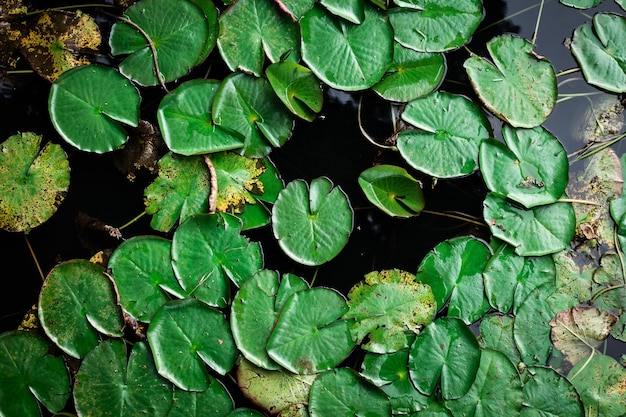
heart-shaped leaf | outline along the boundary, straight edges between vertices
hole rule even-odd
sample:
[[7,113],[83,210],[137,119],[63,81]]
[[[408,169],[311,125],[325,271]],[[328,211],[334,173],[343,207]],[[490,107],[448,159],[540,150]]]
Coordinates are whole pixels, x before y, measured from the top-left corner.
[[[331,14],[320,6],[314,6],[300,21],[302,37],[302,59],[321,81],[334,88],[347,91],[355,91],[367,89],[381,80],[392,61],[393,55],[393,31],[385,14],[371,6],[365,6],[365,18],[362,23],[358,24],[351,23]],[[330,49],[333,53],[329,54]]]
[[211,382],[206,365],[218,373],[223,375],[230,371],[234,365],[237,354],[237,349],[233,339],[228,322],[221,312],[194,299],[186,299],[168,302],[155,314],[148,330],[147,337],[153,353],[158,373],[183,390],[200,391],[206,390]]
[[122,337],[124,323],[121,309],[117,303],[117,298],[111,280],[105,275],[103,266],[81,259],[74,259],[57,264],[50,272],[45,280],[41,290],[38,307],[39,320],[48,337],[67,354],[76,358],[82,358],[94,347],[98,344],[101,333],[113,337]]
[[[84,65],[67,71],[57,78],[51,86],[48,103],[49,112],[52,123],[59,134],[66,142],[83,151],[102,153],[117,149],[128,141],[128,135],[120,123],[135,127],[138,125],[140,97],[137,90],[130,81],[112,68],[96,65]],[[104,84],[108,88],[101,88]]]
[[[109,41],[112,56],[127,55],[119,65],[120,72],[140,85],[145,86],[158,85],[160,81],[156,74],[155,61],[163,81],[167,82],[172,81],[187,74],[189,70],[206,56],[207,44],[213,39],[208,19],[201,7],[189,0],[142,0],[135,3],[124,12],[124,18],[131,22],[134,26],[124,21],[115,23],[111,29]],[[149,38],[149,44],[144,34]],[[141,32],[133,26],[140,28]]]
[[276,94],[292,113],[308,121],[313,121],[322,108],[323,102],[323,93],[321,85],[316,76],[306,67],[290,61],[273,63],[266,68],[266,75]]
[[575,224],[575,215],[571,203],[562,202],[526,209],[517,206],[490,192],[483,202],[484,208],[483,212],[484,218],[494,236],[514,246],[517,254],[521,256],[539,256],[558,252],[566,248],[574,236]]
[[581,67],[586,81],[591,84],[616,93],[626,92],[626,59],[622,46],[626,41],[626,18],[617,14],[607,13],[596,13],[593,18],[593,26],[589,23],[579,26],[574,32],[571,44],[571,52]]
[[365,1],[361,0],[319,0],[320,4],[333,14],[356,24],[361,24],[365,18]]
[[244,145],[243,138],[237,133],[215,125],[212,120],[211,113],[212,103],[221,82],[214,80],[195,79],[185,82],[169,93],[162,99],[157,112],[157,116],[163,139],[170,150],[176,153],[186,155],[202,154],[240,148]]
[[334,187],[329,178],[321,177],[313,180],[309,186],[304,180],[291,181],[279,194],[273,208],[272,217],[272,223],[274,235],[283,251],[292,259],[305,265],[320,265],[334,258],[343,248],[346,244],[353,227],[353,212],[347,197],[339,187]]
[[488,188],[499,195],[510,199],[530,208],[535,206],[553,203],[563,195],[568,182],[569,165],[566,152],[560,141],[543,127],[537,127],[530,129],[517,129],[505,124],[502,132],[506,145],[496,140],[489,140],[482,143],[479,156],[481,172]]
[[429,0],[398,0],[394,2],[402,7],[394,8],[389,10],[389,18],[394,30],[396,41],[408,48],[424,52],[442,52],[452,50],[460,47],[468,42],[483,18],[483,6],[481,0],[461,0],[445,3]]
[[383,211],[391,216],[403,217],[407,217],[419,215],[425,204],[424,198],[420,182],[415,179],[403,168],[391,165],[377,165],[364,171],[359,175],[358,182],[365,195],[369,201]]
[[337,291],[322,287],[318,287],[308,290],[295,292],[286,301],[268,341],[267,352],[272,359],[291,372],[302,374],[312,374],[327,370],[337,366],[349,355],[355,346],[350,330],[350,320],[340,319],[348,310],[345,298]]
[[239,222],[235,225],[224,220],[221,216],[213,214],[198,214],[189,218],[176,229],[172,242],[172,260],[174,271],[184,290],[190,295],[210,305],[218,307],[226,307],[229,299],[230,287],[230,281],[239,286],[263,267],[263,259],[260,245],[256,242],[249,242],[247,238],[241,235]]
[[281,11],[277,4],[271,0],[250,0],[248,1],[236,2],[222,13],[219,19],[219,34],[217,43],[221,56],[232,72],[239,70],[253,74],[258,77],[262,75],[266,57],[273,63],[278,62],[282,56],[289,52],[288,60],[299,61],[299,27],[291,18]]
[[401,116],[404,121],[418,128],[400,131],[397,142],[398,149],[403,158],[414,168],[429,175],[439,178],[450,178],[468,175],[478,169],[478,155],[481,142],[492,136],[490,123],[480,107],[464,96],[441,92],[434,92],[424,97],[413,100],[408,103]]
[[515,127],[533,128],[540,125],[547,119],[555,105],[557,95],[556,76],[553,68],[548,60],[537,56],[533,51],[534,45],[528,41],[513,35],[508,34],[495,37],[487,43],[487,48],[493,60],[493,64],[480,56],[472,55],[465,61],[464,66],[474,89],[485,106],[498,117]]
[[10,137],[0,144],[0,205],[0,228],[13,232],[27,232],[48,220],[56,211],[65,198],[70,184],[70,169],[67,156],[61,146],[50,142],[40,149],[42,137],[30,132],[25,132]]

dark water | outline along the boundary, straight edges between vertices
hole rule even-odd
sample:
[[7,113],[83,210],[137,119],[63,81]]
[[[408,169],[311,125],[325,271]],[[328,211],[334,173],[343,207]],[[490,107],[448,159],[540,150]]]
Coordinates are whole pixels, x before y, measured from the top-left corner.
[[[347,247],[334,260],[316,269],[298,265],[288,259],[278,247],[268,227],[246,233],[250,238],[262,243],[266,268],[295,273],[309,279],[315,276],[316,285],[328,285],[344,293],[368,271],[392,268],[399,268],[414,272],[422,258],[437,243],[454,236],[471,234],[488,239],[486,228],[427,213],[413,219],[394,219],[373,208],[363,195],[356,181],[359,174],[376,162],[401,163],[397,154],[374,147],[360,135],[356,119],[358,96],[327,89],[323,117],[312,123],[299,123],[292,137],[283,148],[274,151],[271,156],[286,183],[299,177],[308,181],[319,176],[327,176],[347,193],[355,211],[355,228]],[[52,219],[29,233],[28,237],[44,274],[60,261],[91,256],[96,248],[85,245],[78,232],[75,221],[79,212],[84,212],[114,226],[123,225],[143,210],[143,190],[149,179],[140,178],[132,184],[117,170],[111,156],[86,154],[64,146],[69,156],[72,171],[69,195]],[[0,331],[15,328],[26,311],[36,302],[42,280],[34,263],[23,235],[0,231],[2,299],[0,303]],[[35,75],[14,75],[0,82],[0,135],[2,139],[21,131],[33,131],[57,143],[62,143],[50,125],[47,109],[48,82]],[[575,27],[588,21],[599,10],[620,11],[612,0],[606,0],[602,6],[583,12],[563,6],[554,0],[545,2],[536,40],[536,52],[549,58],[557,73],[578,66],[563,42],[571,36]],[[527,39],[532,39],[540,2],[512,0],[508,2],[485,0],[486,17],[469,47],[474,52],[486,55],[481,46],[491,37],[504,32],[516,33]],[[457,211],[481,218],[484,185],[477,174],[462,179],[440,180],[434,188],[429,178],[423,178],[427,209],[434,212]],[[544,125],[561,140],[569,153],[583,146],[576,134],[578,121],[590,105],[588,99],[577,98],[559,104]],[[379,139],[391,133],[390,109],[373,96],[365,96],[363,111],[365,128]],[[461,67],[467,53],[461,50],[447,55],[449,81],[443,84],[441,90],[472,95]],[[558,79],[565,82],[560,91],[564,93],[600,92],[582,82],[580,72]],[[126,237],[153,232],[145,217],[124,231]],[[501,123],[492,117],[494,131],[498,136]],[[621,155],[623,145],[617,144],[614,149]],[[529,9],[506,20],[501,20],[525,9]],[[142,103],[152,102],[148,94]],[[610,351],[615,357],[623,352]],[[153,107],[159,103],[152,98]],[[144,116],[155,112],[146,110]]]

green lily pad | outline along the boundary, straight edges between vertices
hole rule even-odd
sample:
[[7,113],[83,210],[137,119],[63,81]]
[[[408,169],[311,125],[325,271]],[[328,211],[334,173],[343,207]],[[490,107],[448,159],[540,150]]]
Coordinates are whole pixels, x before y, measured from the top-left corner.
[[546,283],[534,289],[520,304],[517,309],[514,324],[514,339],[522,360],[526,365],[544,365],[548,362],[553,346],[550,340],[550,334],[551,328],[549,324],[550,318],[554,317],[554,313],[547,300],[548,296],[554,291],[554,283]]
[[396,42],[394,46],[393,61],[382,80],[371,88],[387,101],[406,102],[426,95],[434,91],[441,83],[446,73],[446,65],[445,56],[441,53],[420,52],[407,48]]
[[0,334],[0,367],[2,371],[0,378],[0,383],[2,387],[2,395],[0,395],[0,414],[6,416],[41,417],[40,403],[52,413],[57,413],[63,409],[71,394],[70,377],[62,357],[50,355],[51,346],[48,341],[34,333],[29,332],[7,331]]
[[579,362],[589,357],[594,349],[597,349],[602,342],[607,339],[618,320],[618,316],[590,307],[577,307],[565,311],[559,312],[549,323],[551,327],[551,339],[554,346],[562,352],[565,360],[571,365],[575,365]]
[[276,0],[277,3],[283,12],[287,13],[291,17],[293,21],[299,21],[301,17],[313,7],[317,0]]
[[509,34],[496,36],[487,43],[487,48],[493,60],[493,64],[480,56],[472,55],[465,61],[464,66],[474,89],[485,106],[496,116],[515,127],[533,128],[540,125],[545,121],[552,111],[556,102],[557,94],[556,76],[553,68],[548,60],[537,56],[533,51],[534,45],[522,38]]
[[361,24],[365,18],[365,0],[319,0],[320,4],[324,6],[331,13],[349,21],[355,24]]
[[358,178],[358,182],[365,195],[369,201],[383,211],[391,216],[404,217],[409,217],[418,215],[424,207],[425,203],[420,182],[412,177],[405,169],[397,166],[389,165],[378,165],[367,169],[360,174]]
[[250,157],[263,157],[268,155],[271,149],[270,145],[276,147],[280,147],[289,139],[293,126],[293,119],[290,113],[274,92],[268,80],[243,73],[234,73],[227,76],[222,82],[216,94],[212,110],[213,120],[215,124],[237,132],[245,138],[241,154]]
[[215,80],[196,79],[185,82],[169,93],[162,99],[157,112],[157,116],[163,139],[170,150],[178,154],[187,155],[201,154],[241,148],[244,142],[242,137],[237,133],[223,128],[214,124],[211,117],[212,104],[220,82]]
[[75,404],[78,415],[92,415],[96,409],[100,412],[95,415],[114,415],[122,417],[130,417],[148,413],[154,416],[167,416],[173,402],[173,387],[156,372],[155,365],[148,347],[145,342],[136,343],[128,356],[126,345],[121,340],[108,340],[100,343],[85,357],[77,374],[74,395]]
[[554,312],[563,311],[577,306],[582,303],[586,303],[592,296],[593,277],[596,266],[586,255],[582,255],[574,250],[565,250],[552,255],[555,263],[556,271],[556,277],[554,286],[548,298],[548,302]]
[[230,323],[235,342],[242,355],[253,364],[268,370],[276,370],[280,368],[267,354],[266,345],[286,299],[292,294],[309,288],[307,283],[303,279],[291,274],[285,274],[279,283],[279,273],[269,270],[261,270],[243,283],[233,299],[231,307]]
[[475,379],[466,395],[457,399],[445,401],[445,406],[451,411],[454,416],[470,415],[477,416],[514,416],[519,415],[523,407],[523,398],[522,383],[516,367],[505,354],[491,349],[483,349],[480,356],[480,365],[475,375]]
[[603,0],[559,0],[561,4],[579,9],[586,9],[590,8],[595,7],[601,4]]
[[219,307],[226,307],[228,303],[230,290],[230,281],[239,286],[263,267],[263,259],[260,245],[256,242],[249,242],[247,238],[240,234],[240,224],[234,225],[227,222],[220,216],[212,214],[199,214],[189,218],[175,230],[172,242],[172,262],[175,274],[184,290],[190,295],[209,305]]
[[514,248],[509,245],[502,245],[489,260],[483,271],[483,277],[486,295],[492,307],[505,314],[513,309],[515,300],[522,300],[535,288],[547,282],[554,282],[556,273],[554,262],[550,256],[532,257],[523,257],[514,253]]
[[311,417],[323,417],[327,416],[346,417],[365,415],[369,417],[391,417],[391,404],[386,395],[376,386],[358,375],[354,370],[347,368],[338,368],[327,371],[318,376],[311,388],[309,404],[309,410]]
[[492,136],[491,126],[486,116],[480,107],[464,96],[441,92],[434,92],[426,96],[409,102],[401,115],[403,120],[419,129],[407,129],[400,132],[397,141],[398,150],[404,159],[414,168],[431,176],[439,178],[451,178],[469,175],[478,169],[479,147],[484,140]]
[[322,108],[323,102],[323,91],[320,83],[311,70],[299,64],[289,61],[284,61],[271,64],[267,68],[265,73],[276,94],[289,110],[295,115],[307,121],[313,121]]
[[61,146],[50,142],[40,149],[42,137],[30,132],[25,132],[11,136],[0,145],[0,206],[0,228],[12,232],[27,232],[43,223],[53,216],[65,198],[70,184],[70,169],[67,156]]
[[288,60],[299,61],[299,26],[271,0],[251,0],[243,2],[236,2],[222,13],[219,19],[219,33],[217,44],[221,56],[231,71],[243,71],[259,77],[262,75],[266,57],[272,64],[280,61],[281,57],[289,52]]
[[493,192],[517,202],[528,208],[553,203],[563,195],[568,183],[569,165],[566,152],[560,141],[551,133],[541,126],[530,129],[517,129],[505,124],[502,132],[506,145],[496,140],[484,141],[481,147],[479,156],[481,173],[488,188]]
[[[346,91],[357,91],[369,88],[381,80],[392,61],[393,55],[393,31],[385,14],[368,4],[365,8],[365,18],[361,24],[355,24],[333,15],[320,6],[315,6],[300,20],[302,43],[302,59],[319,79],[333,88]],[[329,54],[329,49],[334,52]],[[362,41],[367,38],[367,42]]]
[[[349,310],[342,318],[356,320],[351,329],[354,340],[360,344],[362,349],[373,352],[382,353],[393,352],[409,346],[409,339],[410,333],[418,334],[422,328],[431,322],[436,312],[436,305],[433,293],[428,285],[417,282],[414,275],[402,270],[385,270],[380,272],[374,271],[365,275],[365,280],[358,283],[348,292],[348,302]],[[367,336],[367,343],[362,343]]]
[[256,204],[256,198],[264,193],[264,185],[259,178],[267,168],[262,158],[250,158],[231,152],[220,152],[210,156],[210,160],[214,167],[217,181],[216,211],[233,214],[243,213],[247,205]]
[[48,103],[49,114],[54,128],[67,143],[83,151],[102,153],[119,148],[128,141],[128,134],[120,123],[134,127],[138,126],[140,97],[137,89],[130,81],[112,68],[96,65],[84,65],[67,71],[57,78],[51,86]]
[[596,354],[587,361],[581,361],[569,372],[568,377],[580,395],[587,415],[597,415],[605,417],[619,417],[626,414],[626,397],[625,393],[626,379],[626,369],[610,356]]
[[447,399],[459,398],[466,394],[472,385],[479,367],[481,352],[476,338],[469,327],[460,320],[452,317],[443,317],[437,319],[428,325],[421,334],[417,336],[409,352],[408,366],[411,380],[416,388],[425,395],[430,396],[440,386],[442,398]]
[[[167,0],[141,0],[124,11],[123,17],[139,27],[146,34],[155,50],[158,69],[165,82],[173,81],[185,75],[206,56],[207,45],[213,38],[207,16],[195,2],[187,0],[181,0],[174,2]],[[155,69],[155,58],[147,40],[141,32],[124,21],[113,24],[109,40],[112,56],[127,55],[119,65],[120,72],[138,84],[144,86],[154,86],[160,84]]]
[[211,384],[207,366],[222,376],[233,368],[237,354],[237,349],[232,336],[228,322],[221,312],[194,299],[186,299],[168,302],[156,313],[152,320],[147,333],[148,342],[152,350],[158,373],[181,389],[189,391],[205,391]]
[[483,242],[475,238],[467,236],[462,236],[441,242],[425,255],[420,264],[416,273],[416,280],[430,286],[434,294],[438,311],[448,304],[447,315],[462,319],[466,324],[470,324],[478,320],[490,308],[484,292],[482,272],[491,254],[490,248]]
[[459,48],[470,40],[483,18],[483,6],[481,0],[459,0],[452,2],[443,3],[432,0],[405,0],[394,2],[402,7],[394,8],[389,10],[389,18],[394,30],[396,41],[408,48],[424,52],[444,52]]
[[521,256],[539,256],[559,252],[567,247],[574,236],[575,226],[575,215],[571,203],[562,202],[526,209],[517,206],[490,192],[483,202],[484,208],[483,215],[493,235],[498,238],[514,246],[517,254]]
[[171,251],[171,241],[160,237],[147,235],[148,236],[135,236],[121,243],[114,251],[108,261],[108,266],[119,296],[119,301],[122,308],[138,321],[149,323],[155,312],[174,296],[182,299],[186,295],[176,279],[172,266]]
[[621,46],[626,42],[626,18],[617,14],[607,13],[596,13],[593,18],[593,26],[589,23],[579,26],[574,32],[571,44],[571,51],[581,68],[586,81],[595,86],[617,93],[626,91],[626,57]]
[[295,180],[289,183],[279,194],[273,208],[272,217],[273,232],[281,248],[290,258],[302,264],[311,266],[320,265],[334,258],[343,248],[347,243],[353,227],[353,213],[348,198],[339,187],[334,187],[330,180],[324,176],[312,180],[310,186],[303,180]]
[[167,417],[187,417],[190,415],[201,415],[207,417],[223,417],[233,410],[235,405],[233,399],[222,382],[214,377],[209,376],[210,383],[208,389],[199,392],[174,389],[173,404]]
[[481,319],[479,327],[480,332],[479,343],[481,349],[487,348],[497,350],[503,353],[515,364],[521,363],[521,358],[514,341],[513,331],[515,318],[508,315],[492,313],[486,315]]
[[[626,286],[624,286],[624,274],[622,270],[621,256],[616,253],[608,250],[602,257],[600,261],[600,266],[593,271],[594,294],[598,294],[594,298],[595,306],[603,311],[622,311],[626,310]],[[616,326],[613,334],[615,337]]]
[[524,407],[520,416],[523,417],[538,417],[542,416],[567,417],[585,417],[583,405],[577,392],[573,385],[562,375],[557,372],[553,369],[546,367],[533,366],[528,368],[526,373],[523,375],[524,383],[523,387],[524,401]]
[[150,224],[152,228],[158,231],[167,232],[171,231],[177,223],[181,223],[191,216],[208,211],[208,199],[210,191],[210,178],[209,171],[203,159],[199,156],[191,156],[187,157],[174,154],[170,152],[162,157],[158,163],[159,173],[157,178],[144,189],[144,202],[146,206],[146,213],[153,216]]
[[265,411],[273,415],[279,414],[293,404],[300,403],[306,403],[309,397],[310,389],[317,375],[300,375],[294,374],[283,369],[271,370],[260,368],[243,358],[238,364],[237,369],[237,383],[245,397]]
[[112,283],[101,266],[82,259],[73,259],[58,264],[51,270],[43,284],[40,295],[38,307],[38,314],[41,325],[50,339],[67,354],[76,358],[83,358],[91,349],[97,345],[102,334],[114,337],[122,337],[124,324],[121,309],[117,303],[117,298]]
[[339,365],[352,351],[355,346],[350,330],[351,321],[340,318],[349,310],[345,300],[341,294],[334,290],[322,287],[318,287],[308,290],[295,292],[286,301],[268,341],[267,346],[267,354],[276,362],[291,372],[301,374],[312,374],[331,369]]

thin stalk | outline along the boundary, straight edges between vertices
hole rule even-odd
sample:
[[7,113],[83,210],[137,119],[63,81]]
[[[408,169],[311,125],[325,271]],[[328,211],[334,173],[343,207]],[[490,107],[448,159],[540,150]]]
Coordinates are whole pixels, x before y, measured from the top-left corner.
[[539,6],[539,4],[536,4],[509,15],[501,19],[483,27],[479,30],[476,32],[482,32],[480,31],[486,30],[503,22],[510,19],[527,12]]
[[566,75],[573,74],[571,73],[579,72],[581,69],[579,67],[575,67],[567,70],[564,70],[556,74],[556,77],[560,77]]
[[46,280],[42,270],[34,251],[32,247],[26,234],[24,234],[24,237],[28,248],[30,252],[36,266],[42,280],[42,281]]
[[486,227],[487,226],[483,223],[473,219],[468,216],[462,215],[458,215],[442,212],[433,211],[424,209],[420,212],[435,215],[451,218],[458,220],[464,221],[470,223],[480,226]]
[[539,26],[542,14],[544,4],[544,0],[541,0],[540,4],[540,8],[538,14],[535,28],[531,42],[534,45],[536,45],[536,40],[539,28]]
[[34,70],[30,69],[24,69],[22,70],[10,70],[5,72],[6,75],[23,74],[30,74],[34,73]]
[[69,5],[56,7],[52,8],[35,10],[25,13],[26,16],[38,14],[49,11],[54,11],[74,9],[80,8],[95,7],[119,8],[119,6],[111,4],[82,4],[78,5]]
[[120,231],[129,226],[138,220],[146,214],[145,210],[138,215],[123,225],[118,228]]
[[598,144],[593,145],[587,149],[593,147],[593,149],[575,158],[572,162],[576,162],[586,158],[595,154],[607,148],[616,143],[625,137],[626,137],[626,133],[624,133],[611,140],[605,141]]
[[602,204],[595,202],[586,200],[570,199],[564,198],[560,198],[562,199],[558,199],[557,202],[566,202],[580,204],[592,205],[597,206],[601,206]]

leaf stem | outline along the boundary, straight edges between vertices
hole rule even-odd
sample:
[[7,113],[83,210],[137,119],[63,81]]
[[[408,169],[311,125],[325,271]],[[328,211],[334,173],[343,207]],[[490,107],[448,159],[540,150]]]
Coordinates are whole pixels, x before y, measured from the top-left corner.
[[28,248],[30,252],[36,266],[42,280],[42,281],[46,280],[42,270],[34,251],[27,236],[27,234],[23,234]]
[[146,212],[145,210],[126,223],[118,228],[120,231],[129,226],[138,220],[146,214]]
[[35,10],[25,13],[24,15],[28,16],[50,11],[59,11],[72,9],[92,7],[99,7],[118,8],[119,6],[111,4],[100,4],[92,3],[94,4],[89,4],[69,5],[56,7],[52,8]]
[[575,67],[567,70],[560,71],[560,72],[556,74],[556,77],[560,77],[566,75],[568,75],[577,72],[581,70],[579,67]]
[[598,206],[602,206],[602,204],[595,202],[587,200],[570,199],[562,198],[557,200],[557,202],[573,203],[591,205]]
[[[571,162],[576,162],[586,158],[595,154],[609,147],[622,139],[626,137],[626,133],[622,133],[622,134],[618,136],[613,139],[605,141],[592,144],[586,147],[581,151],[578,152],[579,155]],[[592,149],[587,152],[582,154],[581,153],[588,149]]]
[[544,4],[544,0],[541,0],[540,4],[540,8],[538,14],[535,28],[531,42],[532,44],[536,46],[536,40],[539,28],[541,18]]
[[444,212],[438,212],[424,209],[420,211],[423,213],[445,217],[451,218],[463,221],[474,224],[480,226],[486,227],[486,225],[482,222],[480,222],[466,215],[457,215]]

